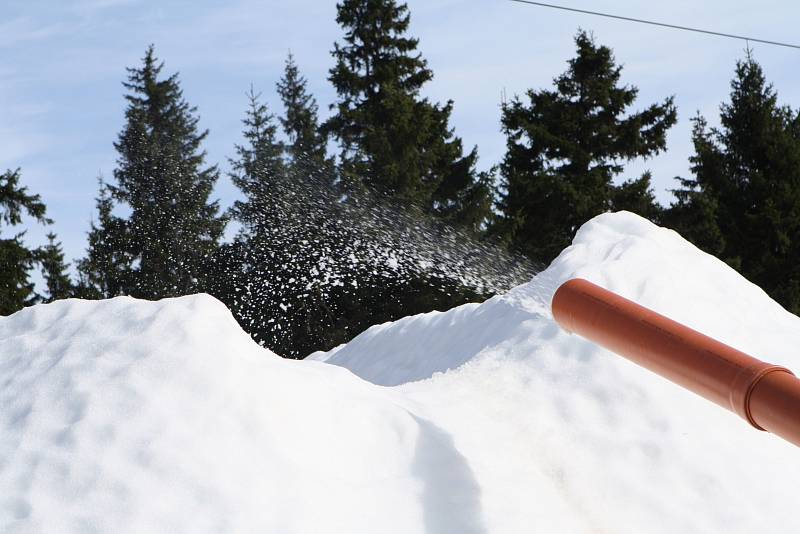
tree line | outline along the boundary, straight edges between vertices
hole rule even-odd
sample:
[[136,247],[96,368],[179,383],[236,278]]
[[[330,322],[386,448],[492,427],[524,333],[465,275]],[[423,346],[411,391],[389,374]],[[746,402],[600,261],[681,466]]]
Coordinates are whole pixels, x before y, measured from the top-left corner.
[[[125,123],[114,144],[118,157],[112,180],[100,182],[85,256],[75,261],[76,278],[71,280],[61,245],[52,232],[46,245],[30,249],[17,229],[24,213],[42,224],[50,224],[42,198],[20,184],[21,170],[9,170],[0,176],[0,229],[13,234],[0,239],[0,314],[9,314],[27,305],[70,297],[93,299],[127,295],[150,300],[206,291],[226,303],[243,328],[258,342],[284,356],[297,358],[347,341],[368,326],[410,314],[445,308],[490,296],[496,288],[471,283],[449,267],[448,261],[420,261],[412,242],[420,234],[434,241],[454,228],[470,247],[486,242],[543,266],[569,244],[577,228],[592,216],[611,210],[629,210],[672,229],[740,271],[794,313],[800,312],[800,165],[800,112],[782,105],[750,52],[736,65],[729,100],[720,107],[720,126],[712,129],[701,115],[694,118],[691,178],[676,178],[675,199],[667,208],[655,201],[650,173],[624,178],[625,163],[665,151],[667,132],[678,120],[673,96],[636,111],[637,87],[620,83],[622,70],[611,50],[582,30],[575,37],[575,54],[551,88],[532,90],[501,105],[500,124],[508,143],[504,159],[488,171],[477,172],[478,147],[466,148],[450,124],[453,102],[434,103],[420,93],[433,74],[411,34],[408,6],[395,0],[344,0],[337,4],[337,19],[344,36],[334,44],[329,80],[337,92],[328,120],[320,120],[318,104],[291,53],[276,88],[283,110],[273,111],[252,87],[242,121],[243,142],[233,147],[229,175],[242,197],[225,211],[211,196],[221,170],[206,161],[198,111],[184,99],[177,75],[168,75],[151,45],[139,66],[127,69]],[[47,293],[39,296],[29,278],[32,268],[42,269]],[[239,229],[227,243],[221,238],[230,223]]]

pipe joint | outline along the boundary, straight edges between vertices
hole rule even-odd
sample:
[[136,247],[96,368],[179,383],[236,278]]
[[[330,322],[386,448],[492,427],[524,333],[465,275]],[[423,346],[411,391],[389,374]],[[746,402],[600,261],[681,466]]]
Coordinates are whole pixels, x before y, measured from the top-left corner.
[[730,409],[744,419],[748,421],[750,425],[759,430],[766,431],[766,429],[759,425],[753,417],[750,404],[752,395],[759,383],[769,374],[775,372],[784,372],[789,374],[795,376],[790,370],[784,367],[776,365],[772,365],[762,362],[757,362],[759,363],[744,367],[741,370],[736,376],[730,387]]

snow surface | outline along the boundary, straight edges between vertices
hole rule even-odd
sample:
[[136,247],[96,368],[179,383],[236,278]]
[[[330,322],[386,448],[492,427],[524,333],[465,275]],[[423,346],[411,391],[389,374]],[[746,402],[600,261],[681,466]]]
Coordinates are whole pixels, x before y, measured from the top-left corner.
[[70,300],[32,307],[0,320],[0,532],[140,532],[411,533],[460,534],[483,533],[800,532],[800,451],[776,437],[753,430],[737,417],[588,342],[562,332],[552,320],[548,304],[556,287],[571,276],[584,277],[763,359],[799,369],[800,321],[724,264],[698,250],[672,231],[661,229],[630,213],[597,216],[581,228],[572,246],[529,283],[486,302],[375,326],[346,345],[300,362],[283,360],[252,343],[222,304],[204,294],[152,303],[123,297],[99,302]]

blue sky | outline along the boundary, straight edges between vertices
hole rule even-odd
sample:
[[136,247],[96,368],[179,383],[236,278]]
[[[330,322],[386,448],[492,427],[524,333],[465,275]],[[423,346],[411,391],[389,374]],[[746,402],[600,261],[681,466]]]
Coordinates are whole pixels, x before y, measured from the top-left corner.
[[[209,160],[226,172],[234,144],[240,140],[241,118],[246,105],[245,91],[253,84],[275,111],[281,112],[275,90],[287,51],[292,50],[325,116],[335,96],[327,80],[333,42],[341,37],[333,0],[258,1],[254,0],[1,0],[0,43],[0,169],[21,167],[24,185],[43,196],[69,260],[83,255],[97,191],[97,176],[112,177],[116,155],[112,145],[123,123],[125,66],[137,66],[148,44],[153,43],[167,73],[179,72],[186,99],[198,107],[202,126],[211,130],[206,145]],[[503,91],[510,96],[550,85],[574,53],[573,36],[579,27],[593,31],[598,42],[612,47],[623,66],[623,81],[640,87],[639,108],[675,94],[680,120],[668,136],[668,152],[648,161],[631,162],[626,177],[651,169],[658,198],[668,203],[674,175],[687,175],[691,150],[689,118],[699,111],[715,123],[719,104],[727,97],[735,60],[743,55],[744,42],[633,24],[519,4],[504,0],[410,0],[411,33],[420,39],[420,49],[436,75],[424,93],[436,101],[454,99],[453,125],[468,147],[478,144],[483,169],[501,160],[505,143],[499,127],[499,104]],[[776,40],[795,41],[800,3],[772,0],[739,2],[676,0],[669,3],[601,0],[552,0],[563,5]],[[754,44],[754,51],[783,102],[800,108],[800,50]],[[236,191],[224,175],[214,192],[225,208],[236,198]],[[39,244],[49,229],[29,225],[28,243]]]

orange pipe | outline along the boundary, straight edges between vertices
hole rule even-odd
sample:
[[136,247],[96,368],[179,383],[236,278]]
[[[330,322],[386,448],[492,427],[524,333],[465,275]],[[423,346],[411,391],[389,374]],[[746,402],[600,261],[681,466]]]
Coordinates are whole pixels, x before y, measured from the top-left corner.
[[766,430],[800,446],[800,380],[789,370],[780,366],[768,364],[583,279],[571,279],[559,287],[552,300],[553,315],[558,324],[568,331],[578,334],[628,359],[741,416],[757,429]]

